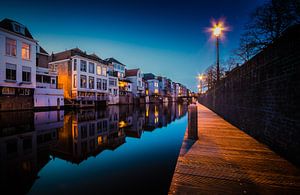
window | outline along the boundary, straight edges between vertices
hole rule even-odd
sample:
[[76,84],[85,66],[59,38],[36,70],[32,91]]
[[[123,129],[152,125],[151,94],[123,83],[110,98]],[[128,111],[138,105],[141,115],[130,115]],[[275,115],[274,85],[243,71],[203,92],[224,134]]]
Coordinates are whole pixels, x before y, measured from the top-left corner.
[[118,94],[118,90],[116,89],[112,90],[114,91],[114,95],[117,95]]
[[7,63],[6,66],[6,80],[9,80],[16,81],[16,66],[15,64],[11,64]]
[[74,59],[73,63],[74,69],[75,72],[77,69],[77,59]]
[[26,43],[22,43],[22,59],[29,60],[30,60],[30,45]]
[[31,82],[31,69],[32,68],[23,66],[22,69],[22,81],[25,82]]
[[38,75],[37,73],[36,78],[36,82],[38,82],[42,83],[42,75]]
[[107,76],[107,69],[108,68],[104,67],[102,69],[102,74],[103,76]]
[[82,88],[86,88],[87,86],[87,77],[83,75],[80,75],[80,87]]
[[89,87],[90,89],[94,89],[94,77],[89,77]]
[[16,23],[13,23],[13,30],[18,33],[20,33],[24,35],[25,33],[25,27],[20,25]]
[[100,65],[97,65],[97,75],[101,75],[102,70]]
[[87,62],[83,60],[80,60],[80,70],[84,72],[88,71],[87,70]]
[[50,83],[51,77],[49,76],[43,75],[42,79],[43,77],[43,83]]
[[95,64],[94,63],[89,62],[89,73],[94,73],[96,71],[94,70]]
[[116,79],[110,78],[109,79],[109,86],[116,86]]
[[6,87],[2,88],[2,94],[5,95],[14,95],[15,93],[15,88],[9,88]]
[[17,52],[16,45],[17,47],[16,43],[16,40],[10,39],[11,38],[6,38],[6,55],[12,56],[16,56],[16,50]]
[[107,80],[103,79],[103,90],[107,90]]
[[97,83],[96,81],[97,85],[97,89],[100,90],[102,89],[102,80],[98,78],[97,79]]
[[158,87],[158,83],[156,82],[154,82],[154,86],[157,87]]
[[74,74],[73,85],[74,88],[77,88],[77,76],[78,75]]

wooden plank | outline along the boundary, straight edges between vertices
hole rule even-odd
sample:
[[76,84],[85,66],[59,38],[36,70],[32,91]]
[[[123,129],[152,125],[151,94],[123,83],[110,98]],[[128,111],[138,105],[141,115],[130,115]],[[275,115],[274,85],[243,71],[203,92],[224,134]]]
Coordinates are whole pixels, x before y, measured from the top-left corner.
[[293,194],[300,193],[300,170],[286,160],[282,158],[272,151],[266,146],[229,123],[207,108],[202,105],[198,104],[198,133],[199,139],[191,142],[187,138],[187,131],[186,133],[177,162],[171,185],[168,194],[255,194],[259,193],[266,194]]

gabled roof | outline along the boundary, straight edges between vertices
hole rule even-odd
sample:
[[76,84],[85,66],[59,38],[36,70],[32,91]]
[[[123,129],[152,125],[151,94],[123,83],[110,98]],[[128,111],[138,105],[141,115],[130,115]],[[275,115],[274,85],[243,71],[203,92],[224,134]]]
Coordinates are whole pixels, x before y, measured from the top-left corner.
[[135,69],[126,69],[125,71],[125,75],[126,77],[131,76],[137,76],[137,74],[139,70],[139,68]]
[[39,53],[49,55],[49,53],[43,48],[39,45]]
[[[0,23],[0,27],[8,31],[18,34],[27,38],[33,39],[33,37],[29,31],[27,27],[22,24],[10,19],[7,18],[3,19]],[[16,24],[20,26],[20,27],[24,27],[24,34],[21,32],[17,32],[14,28],[13,24]]]
[[120,64],[126,66],[124,64],[115,59],[116,58],[110,57],[112,58],[108,58],[104,60],[107,61],[111,63],[115,63]]
[[84,52],[78,48],[75,48],[61,52],[53,54],[52,54],[51,58],[52,57],[51,61],[55,61],[67,59],[73,56],[79,56],[90,59],[91,60],[97,61],[104,64],[108,65],[110,63],[108,62],[103,60],[98,56],[95,54],[88,54],[85,52]]

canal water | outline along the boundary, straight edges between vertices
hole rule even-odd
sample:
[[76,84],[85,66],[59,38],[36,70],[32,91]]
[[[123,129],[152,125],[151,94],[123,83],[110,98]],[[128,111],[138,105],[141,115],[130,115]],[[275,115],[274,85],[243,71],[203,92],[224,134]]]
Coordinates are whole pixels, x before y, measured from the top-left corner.
[[20,112],[10,112],[0,113],[0,190],[1,194],[127,194],[167,194],[169,188],[179,152],[187,125],[187,104],[151,104],[136,106],[129,105],[119,106],[109,106],[104,109],[87,109],[74,111]]

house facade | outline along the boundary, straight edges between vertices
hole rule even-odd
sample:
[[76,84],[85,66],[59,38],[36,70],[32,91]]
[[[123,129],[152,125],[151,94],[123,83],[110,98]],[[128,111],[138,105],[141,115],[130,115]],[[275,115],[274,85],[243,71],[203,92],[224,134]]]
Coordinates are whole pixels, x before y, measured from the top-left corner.
[[118,77],[117,72],[114,71],[114,68],[112,64],[109,64],[108,69],[108,89],[109,95],[108,100],[108,104],[119,104],[119,81]]
[[149,96],[156,96],[160,95],[159,92],[159,81],[155,75],[151,73],[145,73],[143,77],[146,83],[145,94]]
[[57,80],[58,80],[57,76],[57,72],[51,71],[49,69],[49,55],[41,46],[37,45],[36,64],[36,88],[34,92],[34,107],[38,109],[49,108],[53,108],[60,109],[64,106],[64,102],[63,91],[58,85]]
[[36,86],[36,50],[37,42],[32,36],[28,29],[23,25],[15,21],[9,19],[5,19],[0,22],[0,110],[9,110],[32,109],[34,102],[33,100],[34,90]]
[[143,76],[141,71],[138,67],[138,69],[126,69],[125,71],[125,75],[126,79],[127,79],[132,82],[132,92],[134,97],[136,98],[143,97],[145,94],[145,89],[143,83]]
[[64,91],[64,96],[65,100],[74,105],[81,107],[89,106],[93,106],[96,104],[107,104],[108,98],[108,62],[104,61],[94,54],[90,55],[77,48],[69,50],[51,55],[50,70],[58,73],[58,85],[62,87]]

